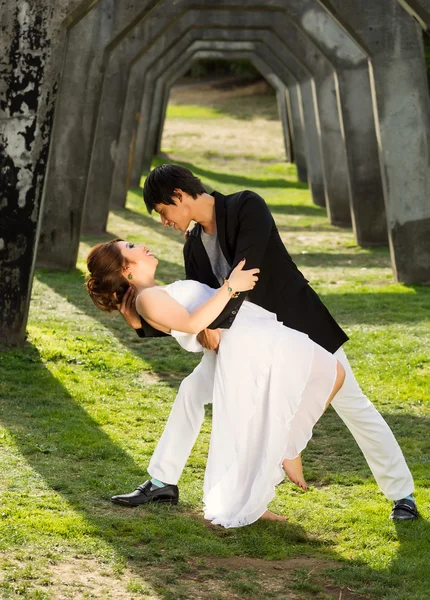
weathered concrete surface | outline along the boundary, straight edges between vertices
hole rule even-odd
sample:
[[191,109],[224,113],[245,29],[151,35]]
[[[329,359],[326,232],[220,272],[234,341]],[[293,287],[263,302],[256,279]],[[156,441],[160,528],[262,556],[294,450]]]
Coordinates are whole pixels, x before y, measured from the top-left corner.
[[38,266],[63,269],[71,269],[75,267],[78,253],[87,174],[91,155],[92,139],[97,106],[102,83],[103,71],[103,51],[112,36],[114,0],[100,2],[69,32],[66,52],[58,94],[51,146],[51,156],[47,173],[44,209],[37,259]]
[[430,32],[430,0],[398,0],[399,4],[414,18],[425,31]]
[[[283,137],[286,157],[286,162],[293,163],[293,158],[292,139],[286,96],[287,88],[280,81],[279,84],[272,84],[276,91],[276,95],[278,108],[279,117],[282,124]],[[278,79],[275,74],[274,78]]]
[[308,182],[308,175],[306,159],[306,153],[304,135],[304,130],[303,117],[301,108],[302,104],[300,87],[297,85],[291,85],[287,87],[287,103],[291,117],[292,130],[294,155],[294,161],[296,168],[298,181],[306,183]]
[[[290,100],[288,88],[273,74],[271,69],[267,65],[260,57],[254,53],[247,58],[269,83],[279,91],[281,91],[281,87],[285,97],[285,102],[287,113],[287,117],[289,141],[290,162],[296,163],[297,175],[303,177],[302,181],[307,182],[307,177],[303,137],[303,127],[300,118],[300,113],[297,98],[294,107],[294,115],[297,116],[297,122],[293,117],[293,111]],[[155,155],[161,151],[161,142],[165,119],[170,93],[170,89],[173,84],[171,81],[163,83],[161,118],[159,125],[157,127],[157,136],[155,148]],[[299,150],[299,165],[297,165],[297,157],[295,154],[295,143],[293,141],[296,130],[297,143]],[[157,80],[157,86],[160,81]],[[284,135],[286,131],[283,129]]]
[[[282,61],[278,58],[284,72],[287,65],[288,71],[296,77],[300,77],[302,98],[304,105],[304,113],[306,117],[306,130],[308,158],[312,163],[312,168],[308,165],[310,182],[314,197],[318,203],[324,204],[325,200],[324,181],[321,162],[320,143],[315,114],[314,97],[312,86],[309,82],[310,75],[285,44],[279,37],[270,40],[270,47],[272,51],[276,51],[276,57],[281,52]],[[283,14],[270,13],[270,18],[263,13],[253,13],[249,8],[243,19],[244,26],[252,33],[252,22],[253,14],[258,16],[258,20],[254,26],[260,26],[265,18],[269,27]],[[219,26],[228,27],[231,13],[224,14],[219,10],[213,13],[218,16]],[[139,181],[141,172],[140,167],[133,170],[131,183],[135,185]],[[136,110],[126,110],[124,114],[135,114],[140,111],[141,117],[145,112]],[[204,11],[204,15],[207,22],[209,11]],[[178,29],[178,21],[175,21],[175,33]],[[196,10],[191,13],[197,12],[195,20],[199,19],[199,14]]]
[[62,269],[74,269],[78,251],[86,187],[98,107],[106,63],[105,54],[120,41],[131,21],[137,18],[143,18],[153,8],[154,0],[142,0],[138,2],[116,2],[112,0],[100,0],[84,18],[76,23],[69,31],[56,108],[51,145],[51,158],[48,168],[45,185],[44,213],[39,243],[37,264]]
[[[368,55],[319,4],[313,0],[284,0],[290,16],[328,59],[333,67],[336,92],[340,110],[340,122],[345,144],[348,168],[352,223],[357,243],[362,246],[386,244],[388,240],[383,193],[382,180],[379,166],[376,134],[368,71]],[[326,154],[331,152],[327,147]]]
[[[95,130],[85,196],[85,203],[82,227],[84,233],[100,233],[106,230],[112,174],[115,161],[117,141],[119,136],[128,77],[128,71],[130,63],[139,52],[150,52],[151,40],[162,32],[163,24],[160,20],[161,15],[163,22],[174,18],[175,12],[174,6],[170,12],[164,10],[164,15],[157,11],[162,2],[147,1],[144,8],[106,48],[105,55],[106,65],[100,99]],[[142,5],[132,3],[132,7]]]
[[377,130],[380,152],[379,156],[383,180],[390,246],[394,273],[397,279],[406,283],[430,281],[430,102],[423,48],[422,32],[418,25],[401,7],[395,0],[381,0],[377,3],[370,3],[365,12],[357,9],[357,4],[352,0],[333,0],[329,3],[323,0],[329,11],[370,55],[370,69],[372,96],[377,117]]
[[[286,161],[292,164],[293,160],[292,131],[291,115],[289,111],[286,97],[287,93],[287,88],[271,70],[263,62],[258,66],[258,58],[254,53],[246,58],[259,71],[261,75],[275,91],[277,100],[279,118],[281,122],[285,149]],[[161,108],[158,112],[155,138],[154,155],[158,154],[161,150],[161,143],[167,107],[170,93],[170,89],[173,83],[162,83],[162,92],[159,94],[162,99],[160,103]],[[159,78],[156,85],[160,84]]]
[[178,78],[188,70],[193,62],[199,58],[215,58],[244,59],[249,60],[267,81],[273,86],[280,86],[284,87],[267,64],[260,57],[258,53],[258,43],[252,42],[247,42],[212,40],[196,40],[180,53],[180,59],[170,62],[157,76],[153,87],[154,95],[146,125],[144,135],[145,144],[144,151],[144,167],[149,168],[160,141],[163,129],[170,88]]
[[0,343],[7,345],[19,344],[24,341],[38,239],[38,224],[42,206],[42,193],[48,156],[55,102],[66,34],[64,19],[74,10],[76,19],[83,15],[91,3],[80,0],[46,0],[35,3],[19,0],[3,2],[0,14],[0,71],[2,75],[0,82],[0,185],[1,189],[0,212]]

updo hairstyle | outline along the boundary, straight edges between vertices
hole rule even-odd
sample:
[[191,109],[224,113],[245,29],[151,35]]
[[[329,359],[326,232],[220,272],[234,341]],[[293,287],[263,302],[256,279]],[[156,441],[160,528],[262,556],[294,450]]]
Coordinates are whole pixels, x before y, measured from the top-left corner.
[[108,242],[98,244],[92,248],[87,257],[87,265],[89,273],[85,283],[88,292],[92,300],[97,307],[104,311],[110,312],[118,310],[124,296],[130,286],[124,277],[123,270],[129,262],[122,256],[121,251],[117,244],[121,239],[117,238]]

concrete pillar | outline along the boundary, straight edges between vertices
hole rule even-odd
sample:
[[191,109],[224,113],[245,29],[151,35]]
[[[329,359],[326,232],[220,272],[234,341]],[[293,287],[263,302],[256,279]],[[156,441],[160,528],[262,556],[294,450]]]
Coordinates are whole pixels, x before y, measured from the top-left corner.
[[418,25],[400,6],[395,0],[381,0],[377,3],[370,3],[365,11],[359,11],[354,0],[333,0],[324,4],[331,15],[335,17],[357,42],[368,49],[370,57],[370,72],[372,96],[377,117],[377,133],[379,145],[379,155],[383,180],[391,255],[394,273],[398,280],[406,283],[430,281],[430,101],[421,30]]
[[430,32],[430,0],[398,0],[399,4],[417,21],[424,31]]
[[289,129],[290,138],[291,158],[291,163],[294,164],[295,162],[294,139],[294,127],[292,117],[291,106],[291,102],[289,96],[289,92],[287,87],[284,87],[285,99],[285,103],[288,117]]
[[[317,127],[317,119],[315,115],[315,99],[312,84],[308,82],[311,75],[309,73],[279,38],[270,38],[269,31],[265,37],[269,36],[270,40],[269,44],[272,52],[276,49],[277,57],[281,51],[282,60],[278,58],[278,63],[284,72],[288,70],[295,78],[300,77],[303,111],[305,118],[305,129],[306,147],[308,155],[308,169],[311,188],[315,201],[320,204],[324,204],[325,198],[324,181],[320,149],[320,139]],[[268,26],[277,20],[279,15],[270,13],[270,19],[263,13],[253,13],[247,10],[245,24],[250,33],[252,33],[252,15],[256,15],[254,24],[261,25],[261,20],[265,18],[269,20]],[[228,18],[232,19],[230,13],[223,16],[222,11],[217,11],[214,15],[224,19],[224,26],[228,27]],[[133,174],[131,180],[132,184],[136,185],[140,172],[140,165]],[[179,22],[175,21],[175,34],[178,30]],[[207,22],[209,12],[205,11],[204,15]],[[199,17],[199,13],[195,11],[195,22]],[[244,31],[244,35],[248,35],[248,31]],[[141,109],[140,114],[144,114]],[[239,33],[236,28],[235,32]]]
[[54,109],[66,35],[65,18],[74,10],[76,18],[84,15],[91,3],[80,0],[43,0],[35,4],[19,0],[3,2],[0,14],[0,105],[2,112],[0,123],[0,186],[1,190],[0,211],[0,345],[12,345],[24,342],[39,231],[40,215],[43,209],[42,193],[48,156]]
[[286,0],[286,5],[290,15],[301,29],[330,61],[334,68],[335,85],[340,111],[341,127],[345,143],[348,167],[352,224],[357,243],[362,246],[370,246],[386,244],[388,240],[382,182],[378,158],[378,150],[368,70],[367,52],[349,36],[339,23],[315,0]]
[[243,42],[228,42],[214,41],[210,42],[196,41],[190,45],[186,52],[180,53],[184,60],[172,64],[158,76],[154,87],[155,91],[151,109],[150,117],[147,122],[148,127],[145,133],[145,147],[148,151],[144,153],[143,163],[145,169],[149,169],[153,157],[161,147],[161,140],[170,90],[175,81],[186,72],[194,61],[200,58],[223,58],[236,59],[240,58],[248,60],[273,87],[280,88],[284,91],[285,87],[273,73],[267,65],[255,52],[255,44],[248,44],[244,46]]
[[281,85],[276,87],[276,93],[279,116],[282,124],[283,135],[286,157],[286,161],[290,163],[292,162],[292,149],[291,138],[288,114],[286,96],[286,86],[279,84]]
[[59,89],[51,145],[51,158],[46,178],[46,189],[43,218],[37,258],[37,266],[71,269],[75,267],[79,248],[81,225],[85,194],[85,186],[91,154],[92,141],[97,105],[102,83],[103,51],[112,36],[113,14],[113,0],[99,2],[69,33]]
[[[135,62],[131,71],[119,142],[116,162],[112,184],[112,191],[111,202],[113,206],[123,206],[125,201],[124,183],[126,179],[130,163],[130,148],[135,150],[134,168],[131,175],[130,182],[133,187],[139,185],[142,169],[141,154],[145,144],[138,133],[137,139],[133,132],[135,128],[136,115],[140,115],[141,121],[146,118],[153,98],[147,99],[152,93],[153,84],[148,82],[146,74],[148,61],[143,55],[140,60]],[[176,19],[173,31],[175,38],[183,42],[185,37],[190,40],[193,35],[197,38],[207,39],[208,30],[199,30],[189,31],[196,22],[197,17],[195,11],[189,11],[180,21]],[[213,13],[205,13],[206,23],[219,26],[218,37],[231,37],[232,33],[225,26],[226,18],[220,10]],[[148,91],[144,98],[140,107],[136,106],[136,99],[142,86]],[[181,53],[178,47],[175,51],[173,41],[169,46],[173,61]],[[152,60],[152,65],[159,66],[160,58]],[[247,21],[242,21],[245,25],[249,18],[247,15]],[[179,28],[180,23],[184,29]],[[234,29],[237,36],[238,30]]]
[[108,46],[105,53],[106,68],[101,93],[93,144],[85,197],[85,206],[82,225],[85,234],[105,232],[109,210],[109,200],[111,189],[111,181],[116,155],[116,148],[121,125],[125,94],[127,87],[129,65],[140,52],[150,51],[151,40],[159,35],[165,25],[175,17],[174,6],[171,12],[166,10],[157,12],[158,8],[163,2],[147,2],[141,5],[143,9]]

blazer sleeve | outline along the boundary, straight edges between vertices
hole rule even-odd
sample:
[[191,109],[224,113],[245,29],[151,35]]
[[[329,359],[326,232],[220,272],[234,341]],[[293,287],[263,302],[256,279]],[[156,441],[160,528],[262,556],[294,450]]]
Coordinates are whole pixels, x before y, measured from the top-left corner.
[[[238,210],[238,231],[233,263],[233,268],[244,258],[246,258],[245,269],[260,268],[266,251],[274,223],[273,218],[268,207],[263,198],[253,192],[249,192],[246,196],[244,195]],[[237,313],[246,297],[249,292],[241,292],[238,297],[230,300],[223,311],[215,321],[209,325],[209,329],[224,328],[229,328],[233,323]]]
[[165,333],[154,328],[150,325],[139,315],[141,323],[141,328],[135,330],[136,334],[141,338],[156,337],[163,337],[169,335]]

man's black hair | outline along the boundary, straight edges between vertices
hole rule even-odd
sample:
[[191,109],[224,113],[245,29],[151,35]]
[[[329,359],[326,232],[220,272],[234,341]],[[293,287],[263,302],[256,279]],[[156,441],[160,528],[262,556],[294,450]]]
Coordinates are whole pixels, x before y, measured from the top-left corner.
[[195,177],[189,169],[178,165],[164,164],[154,168],[149,174],[146,179],[143,190],[143,196],[147,209],[150,215],[156,204],[176,204],[174,197],[174,189],[178,188],[191,196],[195,199],[199,195],[206,192],[199,178]]

